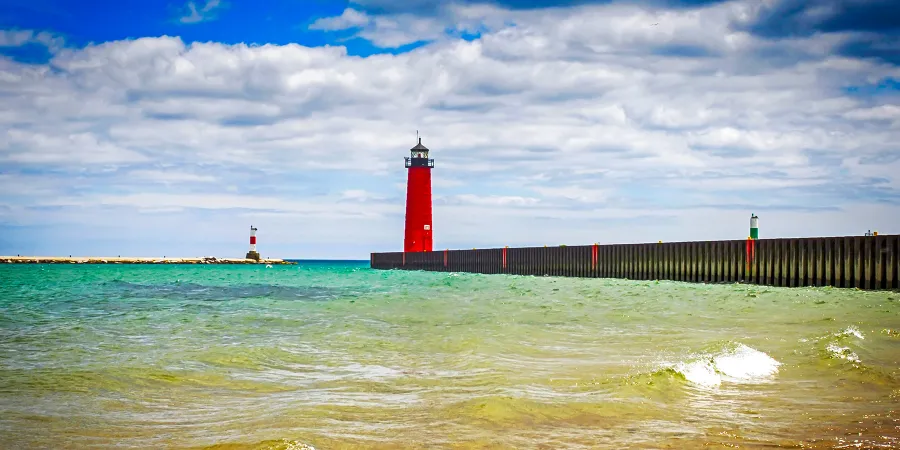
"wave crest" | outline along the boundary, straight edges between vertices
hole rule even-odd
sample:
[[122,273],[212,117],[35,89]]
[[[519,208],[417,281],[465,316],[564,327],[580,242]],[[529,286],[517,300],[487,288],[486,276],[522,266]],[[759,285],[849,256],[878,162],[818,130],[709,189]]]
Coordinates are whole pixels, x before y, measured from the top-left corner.
[[293,440],[284,439],[280,442],[267,446],[264,450],[316,450],[313,446],[299,441]]
[[839,332],[834,334],[834,336],[839,338],[841,337],[854,336],[860,339],[866,339],[857,327],[851,325]]
[[725,382],[767,382],[776,374],[781,363],[765,353],[743,344],[739,344],[733,348],[721,351],[712,355],[705,355],[698,359],[687,362],[681,362],[670,367],[691,383],[706,387],[716,387]]
[[829,343],[826,348],[826,349],[832,357],[843,359],[856,363],[860,363],[861,362],[857,354],[852,351],[849,347],[842,347],[835,343]]

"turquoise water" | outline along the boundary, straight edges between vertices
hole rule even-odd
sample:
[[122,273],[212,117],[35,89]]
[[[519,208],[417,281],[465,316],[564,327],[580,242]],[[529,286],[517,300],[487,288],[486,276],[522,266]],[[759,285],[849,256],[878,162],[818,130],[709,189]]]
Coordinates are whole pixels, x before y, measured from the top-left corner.
[[897,409],[900,391],[900,294],[826,288],[773,288],[756,286],[369,270],[366,263],[302,263],[298,266],[86,265],[0,265],[0,448],[272,448],[670,448],[784,446],[799,448],[900,447]]

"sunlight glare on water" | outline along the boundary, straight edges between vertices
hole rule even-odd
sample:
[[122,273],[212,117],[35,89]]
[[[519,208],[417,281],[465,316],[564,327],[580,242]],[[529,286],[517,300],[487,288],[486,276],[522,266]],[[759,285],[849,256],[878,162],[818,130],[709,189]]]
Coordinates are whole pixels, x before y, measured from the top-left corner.
[[300,266],[19,265],[0,268],[0,448],[141,448],[294,449],[371,448],[679,448],[774,445],[814,448],[890,448],[900,445],[896,410],[900,393],[900,293],[824,288],[775,288],[761,286],[369,270],[366,262],[301,262]]

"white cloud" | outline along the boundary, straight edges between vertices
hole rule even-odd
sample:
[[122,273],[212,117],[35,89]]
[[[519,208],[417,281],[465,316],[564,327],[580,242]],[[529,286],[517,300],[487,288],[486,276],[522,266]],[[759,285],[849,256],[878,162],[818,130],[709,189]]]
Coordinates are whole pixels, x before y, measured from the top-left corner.
[[328,31],[342,30],[364,26],[370,22],[370,18],[364,13],[351,8],[346,8],[340,16],[317,19],[314,23],[310,25],[310,29]]
[[365,190],[359,189],[350,189],[342,192],[340,198],[342,201],[359,202],[364,202],[376,200],[380,201],[385,199],[385,197],[374,194]]
[[52,52],[55,52],[64,46],[65,42],[64,38],[55,34],[45,31],[23,30],[0,30],[0,48],[7,47],[17,47],[29,44],[37,44],[42,45]]
[[490,195],[482,196],[470,194],[451,196],[443,200],[448,204],[487,206],[514,207],[529,206],[536,205],[540,200],[533,197],[511,196],[502,196]]
[[0,135],[0,161],[7,163],[20,163],[42,165],[65,165],[120,164],[146,162],[149,158],[132,149],[124,148],[112,142],[100,138],[93,133],[85,132],[68,134],[43,132],[39,133],[16,129],[9,129]]
[[179,17],[179,22],[186,24],[192,24],[215,19],[215,11],[223,6],[220,0],[206,0],[202,7],[198,7],[194,1],[188,1],[185,5],[186,15]]
[[610,190],[593,189],[576,186],[552,187],[544,187],[536,186],[531,189],[545,197],[551,199],[557,199],[570,200],[585,203],[599,203],[604,201],[609,198]]
[[884,161],[865,161],[861,158],[848,158],[843,161],[843,167],[847,169],[853,176],[860,178],[874,178],[884,180],[883,184],[888,188],[895,190],[900,190],[900,176],[897,175],[900,173],[900,152],[894,152],[890,160]]
[[374,217],[387,212],[400,211],[400,206],[385,204],[375,204],[361,210],[354,204],[334,202],[334,198],[301,200],[263,196],[239,195],[215,193],[199,194],[165,193],[136,193],[123,195],[102,195],[79,197],[61,197],[44,201],[39,206],[70,207],[89,208],[93,206],[139,208],[145,210],[162,210],[172,208],[184,209],[189,208],[205,210],[231,210],[236,209],[291,213],[301,213],[309,217],[313,217],[333,219],[338,218],[357,218]]
[[162,184],[193,183],[207,183],[216,182],[218,178],[212,175],[207,175],[185,172],[181,172],[176,169],[168,170],[135,170],[128,173],[129,178],[145,180]]
[[[0,188],[0,223],[22,225],[65,223],[80,230],[114,219],[123,233],[155,232],[146,225],[187,227],[199,221],[208,232],[190,236],[194,243],[220,248],[233,237],[243,243],[244,221],[265,225],[271,245],[289,242],[306,257],[347,256],[316,253],[303,245],[341,245],[346,253],[363,258],[369,250],[398,248],[402,241],[406,173],[402,163],[419,129],[437,164],[433,172],[435,243],[438,247],[564,243],[744,237],[750,211],[764,218],[768,233],[841,234],[872,228],[900,233],[900,177],[895,158],[900,137],[896,106],[890,99],[847,94],[846,86],[874,84],[900,74],[898,67],[832,55],[846,39],[840,35],[763,41],[728,26],[753,14],[750,3],[731,2],[700,9],[668,11],[633,6],[597,5],[534,11],[506,11],[495,7],[447,6],[431,19],[409,15],[367,16],[350,8],[333,21],[318,21],[319,29],[358,28],[360,33],[385,45],[427,38],[436,41],[407,53],[358,57],[337,46],[188,44],[173,36],[116,41],[56,52],[51,66],[19,63],[0,57]],[[480,39],[465,42],[443,32],[447,27],[459,30],[486,29]],[[870,211],[876,219],[836,216]],[[135,252],[156,248],[148,237]],[[806,228],[782,221],[803,220]]]
[[886,104],[875,107],[854,109],[843,114],[843,116],[849,119],[865,121],[872,120],[883,120],[887,121],[900,122],[900,106],[890,104]]

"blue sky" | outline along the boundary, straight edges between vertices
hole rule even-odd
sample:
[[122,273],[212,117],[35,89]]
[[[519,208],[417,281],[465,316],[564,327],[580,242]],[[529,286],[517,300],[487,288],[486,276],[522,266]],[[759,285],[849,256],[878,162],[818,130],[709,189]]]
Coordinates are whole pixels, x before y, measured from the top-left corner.
[[[228,44],[274,44],[281,45],[295,43],[307,46],[334,45],[339,38],[351,54],[366,55],[385,51],[361,39],[352,39],[352,33],[325,33],[307,29],[318,18],[340,15],[348,5],[344,2],[335,2],[320,0],[298,1],[274,1],[261,4],[252,2],[198,0],[194,2],[168,1],[87,1],[73,8],[71,2],[39,0],[35,1],[11,0],[0,14],[0,24],[8,29],[46,30],[65,37],[69,45],[76,46],[152,36],[178,36],[185,42],[218,42]],[[40,57],[48,54],[38,47],[33,49]]]
[[0,254],[243,256],[250,223],[259,228],[259,248],[265,257],[367,258],[369,252],[402,248],[405,169],[401,165],[419,130],[434,159],[435,245],[441,248],[745,238],[751,213],[759,214],[763,237],[860,235],[869,229],[900,234],[900,12],[888,1],[835,0],[762,2],[746,0],[464,1],[435,3],[422,0],[294,1],[109,1],[7,0],[0,5],[0,205]]

